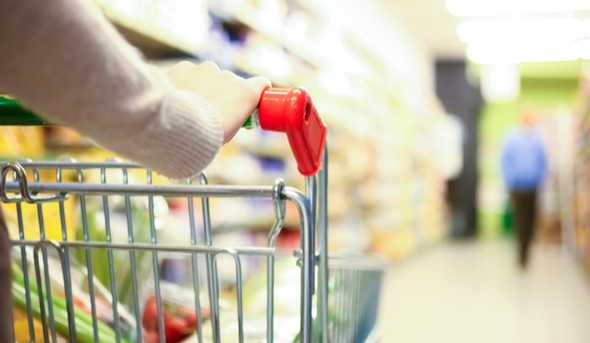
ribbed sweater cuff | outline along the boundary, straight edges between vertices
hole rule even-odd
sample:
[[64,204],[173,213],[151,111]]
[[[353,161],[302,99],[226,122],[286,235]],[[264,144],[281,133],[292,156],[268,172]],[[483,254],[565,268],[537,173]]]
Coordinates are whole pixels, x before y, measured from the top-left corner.
[[223,132],[221,123],[215,109],[199,96],[189,92],[179,91],[173,91],[164,96],[162,105],[160,118],[167,122],[155,124],[155,131],[161,131],[156,133],[160,137],[154,137],[159,143],[158,150],[162,149],[161,153],[162,159],[154,166],[155,170],[166,176],[173,178],[183,178],[192,176],[202,171],[214,158],[223,143]]

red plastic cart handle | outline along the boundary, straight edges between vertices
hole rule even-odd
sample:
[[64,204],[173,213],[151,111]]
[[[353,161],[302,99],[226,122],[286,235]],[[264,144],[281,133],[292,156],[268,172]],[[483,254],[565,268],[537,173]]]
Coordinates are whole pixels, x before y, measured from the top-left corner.
[[327,133],[327,129],[319,115],[309,95],[305,90],[298,88],[287,89],[281,88],[269,88],[263,92],[258,107],[260,127],[265,130],[281,132],[286,132],[290,146],[298,165],[298,169],[301,174],[308,176],[316,174],[321,166]]

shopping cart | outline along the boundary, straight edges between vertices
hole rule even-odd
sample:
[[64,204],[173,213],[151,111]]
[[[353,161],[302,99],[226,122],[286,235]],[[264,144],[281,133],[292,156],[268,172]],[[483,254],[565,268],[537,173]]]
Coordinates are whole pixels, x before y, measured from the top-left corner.
[[[0,171],[0,196],[5,212],[12,211],[17,223],[17,237],[13,237],[13,302],[24,309],[29,341],[57,342],[60,335],[73,342],[166,342],[168,338],[165,297],[161,278],[162,256],[169,254],[183,255],[190,261],[192,304],[198,326],[193,341],[224,341],[228,331],[235,331],[234,341],[274,342],[285,326],[275,322],[277,238],[285,223],[286,202],[292,202],[297,210],[300,224],[300,247],[293,253],[299,270],[299,293],[292,301],[299,301],[298,334],[295,339],[301,342],[354,342],[363,340],[375,324],[376,304],[366,296],[365,287],[380,285],[380,270],[332,261],[330,269],[328,261],[327,176],[328,161],[324,126],[305,91],[269,89],[264,93],[259,108],[258,120],[263,129],[286,132],[298,163],[299,170],[306,176],[305,192],[288,186],[279,179],[274,185],[256,186],[209,185],[205,173],[189,179],[186,184],[155,184],[152,171],[136,164],[112,161],[101,163],[78,162],[73,160],[42,162],[25,161],[4,163]],[[213,198],[267,198],[273,202],[274,221],[264,246],[220,247],[215,242],[209,201]],[[247,331],[248,321],[244,296],[244,261],[250,258],[263,259],[265,266],[265,334],[251,337]],[[190,244],[176,245],[159,243],[157,200],[163,198],[186,198]],[[225,325],[218,264],[221,258],[232,260],[233,268],[233,294],[236,325],[228,329]],[[140,290],[148,285],[153,290],[156,316],[157,337],[147,338],[145,328],[145,305],[140,302]],[[101,240],[93,236],[89,207],[93,201],[101,204],[105,235]],[[113,237],[111,215],[117,205],[124,215],[127,232],[124,242]],[[138,223],[135,207],[138,198],[145,203],[147,235],[143,241],[137,237]],[[37,235],[32,238],[24,217],[24,206],[35,206]],[[69,210],[79,213],[81,236],[73,237],[68,224]],[[83,283],[87,304],[85,312],[78,307],[77,289]],[[99,298],[109,306],[109,326],[101,321]],[[122,268],[129,273],[127,292],[123,292],[117,274]],[[49,224],[58,229],[61,239],[48,239],[47,231]],[[51,224],[44,214],[50,205],[59,208]],[[147,261],[150,278],[141,272]],[[200,205],[200,218],[195,217],[195,208]],[[107,266],[95,263],[100,256]],[[335,293],[334,299],[328,299],[329,290]],[[99,268],[107,277],[98,278]],[[378,289],[374,289],[373,301],[377,299]],[[329,308],[335,308],[335,315],[329,314]],[[75,198],[75,209],[70,206]]]
[[327,331],[331,342],[363,342],[370,343],[379,341],[379,332],[376,327],[382,283],[387,264],[377,259],[364,256],[347,256],[345,257],[331,257],[328,262],[329,276],[328,287],[329,287]]

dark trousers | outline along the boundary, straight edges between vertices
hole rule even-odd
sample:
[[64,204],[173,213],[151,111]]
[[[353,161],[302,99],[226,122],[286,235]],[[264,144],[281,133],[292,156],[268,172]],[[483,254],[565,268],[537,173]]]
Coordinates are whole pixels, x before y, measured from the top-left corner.
[[530,251],[530,246],[534,237],[537,209],[537,189],[532,190],[512,190],[510,195],[514,214],[514,220],[518,241],[518,250],[519,262],[521,266],[525,267],[528,263]]
[[10,245],[7,228],[1,209],[0,210],[0,343],[13,342],[12,336],[13,330],[12,325],[11,276]]

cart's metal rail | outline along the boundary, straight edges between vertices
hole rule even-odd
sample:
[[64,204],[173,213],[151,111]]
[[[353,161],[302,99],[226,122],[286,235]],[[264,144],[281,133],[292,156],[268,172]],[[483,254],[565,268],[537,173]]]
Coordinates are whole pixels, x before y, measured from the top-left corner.
[[[141,280],[137,280],[137,251],[146,251],[152,254],[152,269],[158,313],[162,314],[163,308],[160,286],[158,253],[172,252],[192,255],[193,282],[196,314],[201,324],[203,315],[201,306],[198,256],[204,256],[206,263],[206,282],[213,341],[218,342],[221,338],[219,299],[219,284],[216,261],[216,255],[230,255],[234,261],[239,342],[244,342],[243,287],[241,257],[245,255],[267,257],[267,327],[266,341],[272,342],[274,338],[274,256],[276,240],[284,221],[284,201],[291,201],[298,210],[301,224],[301,249],[297,254],[301,270],[300,319],[301,342],[312,342],[313,296],[315,292],[316,262],[326,262],[325,250],[316,249],[315,239],[316,229],[320,234],[320,242],[325,245],[327,240],[325,233],[327,220],[321,218],[326,208],[325,196],[319,194],[318,186],[327,181],[325,169],[318,176],[307,178],[307,195],[278,181],[274,186],[209,186],[204,175],[191,179],[187,185],[153,185],[151,170],[145,169],[145,184],[130,184],[129,170],[142,168],[136,164],[115,162],[95,163],[80,163],[75,161],[55,162],[23,162],[5,163],[0,171],[0,198],[2,202],[16,204],[19,237],[13,243],[16,249],[20,249],[20,267],[25,278],[26,304],[30,338],[34,339],[31,284],[37,283],[44,342],[56,341],[58,328],[53,307],[49,251],[56,250],[61,265],[68,317],[68,334],[72,342],[76,340],[76,319],[72,296],[72,250],[83,249],[91,308],[93,338],[98,341],[102,333],[97,316],[96,289],[99,283],[93,274],[93,249],[107,250],[111,284],[106,286],[110,289],[113,314],[114,342],[124,342],[125,338],[119,323],[120,300],[117,291],[114,256],[115,251],[125,251],[129,253],[132,289],[136,290]],[[275,224],[270,229],[267,247],[244,247],[229,249],[214,247],[208,198],[255,197],[272,199],[275,203]],[[185,246],[160,245],[155,227],[154,197],[186,197],[189,207],[191,243]],[[112,242],[109,201],[114,197],[124,197],[128,231],[128,244]],[[148,198],[149,229],[149,242],[143,243],[137,242],[134,236],[131,202],[136,197]],[[87,198],[101,198],[107,239],[103,242],[92,240],[89,234]],[[77,241],[67,237],[65,214],[65,203],[67,197],[76,197],[79,202],[83,240]],[[46,203],[59,203],[62,239],[58,241],[48,240],[45,233],[43,210]],[[22,215],[23,203],[35,204],[38,212],[39,240],[27,240]],[[142,341],[139,295],[134,293],[130,306],[136,322],[134,340]],[[201,198],[202,214],[203,242],[198,241],[197,225],[194,216],[194,198]],[[40,170],[55,170],[55,182],[41,182]],[[36,280],[29,280],[29,264],[31,251],[27,247],[33,247]],[[97,171],[100,175],[100,183],[84,183],[86,172]],[[320,297],[327,296],[326,277],[319,276]],[[109,183],[108,176],[119,169],[123,182]],[[63,176],[66,171],[74,171],[78,182],[64,182]],[[165,342],[163,316],[159,315],[159,342]],[[325,301],[318,298],[320,318],[327,318]],[[198,330],[198,342],[204,341],[202,330]],[[327,271],[327,267],[319,267],[320,271]],[[316,227],[316,220],[324,226]],[[321,329],[325,324],[313,327]],[[33,183],[28,179],[32,173]]]

